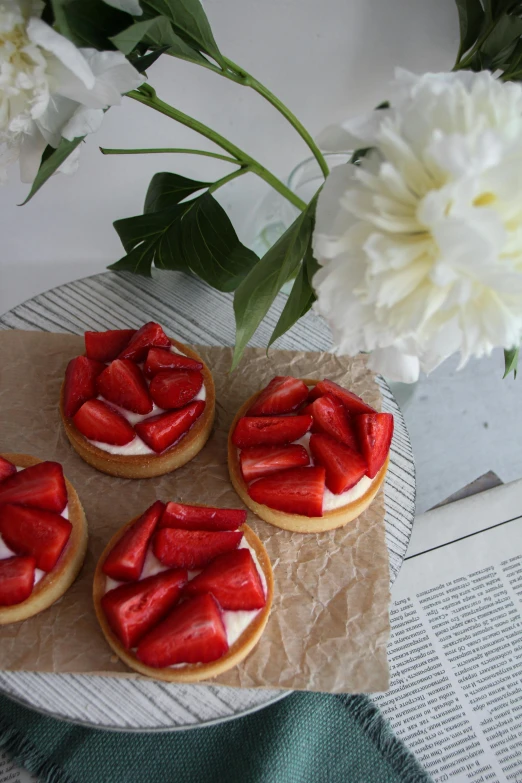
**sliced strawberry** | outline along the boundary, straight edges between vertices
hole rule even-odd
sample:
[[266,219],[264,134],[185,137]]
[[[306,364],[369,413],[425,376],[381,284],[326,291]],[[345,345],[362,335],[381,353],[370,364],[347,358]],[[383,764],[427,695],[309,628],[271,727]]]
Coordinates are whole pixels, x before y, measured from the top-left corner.
[[0,507],[0,534],[9,548],[17,554],[31,556],[35,558],[37,568],[47,572],[52,570],[69,539],[72,527],[70,522],[56,513],[37,508],[33,508],[17,505],[6,504]]
[[106,575],[118,581],[134,581],[139,579],[143,568],[148,546],[165,506],[161,501],[157,501],[148,508],[137,521],[131,525],[114,546],[105,559],[102,570]]
[[275,415],[289,412],[300,406],[308,397],[308,388],[302,380],[289,376],[276,376],[259,395],[254,403],[247,412],[247,416]]
[[20,504],[40,508],[58,513],[62,512],[67,504],[67,491],[62,467],[59,463],[46,461],[20,471],[6,479],[0,484],[0,504]]
[[202,568],[219,555],[236,549],[244,534],[238,531],[215,532],[169,528],[164,528],[157,531],[153,539],[152,545],[155,556],[165,565],[171,567],[193,569]]
[[312,413],[314,420],[312,431],[322,433],[330,436],[358,452],[358,442],[348,413],[342,403],[334,397],[324,396],[315,400],[312,404]]
[[187,584],[184,593],[188,595],[196,595],[204,593],[212,593],[222,608],[229,610],[243,610],[248,611],[262,608],[266,602],[266,598],[260,577],[249,549],[241,548],[229,553],[218,556],[197,576]]
[[374,478],[384,464],[389,451],[394,429],[394,422],[393,415],[389,413],[372,413],[355,417],[354,422],[357,432],[361,451],[367,463],[367,474],[370,478]]
[[97,389],[99,394],[109,401],[129,411],[140,414],[146,414],[152,411],[153,406],[146,381],[139,367],[129,359],[116,359],[109,364],[99,376],[97,380]]
[[0,560],[0,606],[9,606],[21,603],[29,597],[33,589],[35,573],[35,558],[28,556],[26,557],[11,557],[6,559]]
[[188,575],[186,570],[168,570],[130,584],[123,584],[107,592],[101,599],[101,604],[109,624],[113,631],[127,649],[133,648],[144,635],[167,615],[169,611],[174,605],[187,581]]
[[124,445],[132,441],[136,435],[135,431],[126,419],[109,405],[100,400],[95,399],[86,401],[72,419],[78,430],[86,437],[91,440],[114,445]]
[[171,369],[186,370],[201,370],[204,364],[186,356],[161,348],[150,348],[148,352],[144,367],[146,377],[151,378],[159,372],[163,370]]
[[299,414],[302,415],[309,415],[313,416],[313,404],[314,403],[310,402],[309,403],[305,405],[299,410]]
[[298,415],[285,417],[243,417],[238,421],[232,437],[233,444],[239,448],[261,445],[282,445],[290,443],[299,439],[312,427],[312,417]]
[[137,659],[146,665],[156,668],[163,668],[181,663],[207,663],[221,658],[228,650],[228,642],[220,608],[213,596],[208,594],[190,599],[176,606],[166,619],[146,635],[141,641],[136,652]]
[[145,443],[158,454],[175,444],[178,440],[186,434],[205,408],[205,402],[200,400],[192,403],[181,409],[151,417],[135,425],[135,430]]
[[15,465],[4,458],[0,456],[0,482],[12,475],[17,474],[17,469]]
[[374,409],[368,405],[358,396],[351,392],[346,390],[337,384],[329,380],[325,379],[317,384],[310,393],[310,398],[315,400],[317,398],[324,395],[329,395],[339,399],[348,411],[354,415],[366,413],[375,413]]
[[314,462],[324,467],[326,472],[325,481],[327,487],[333,494],[339,494],[356,485],[365,474],[367,469],[366,462],[360,453],[339,442],[328,435],[320,434],[312,434],[310,441],[310,447]]
[[123,359],[129,359],[135,362],[140,362],[144,361],[150,347],[170,347],[171,343],[160,325],[154,322],[148,322],[135,333],[125,348],[120,353],[118,358]]
[[150,395],[157,406],[164,409],[173,409],[180,408],[191,402],[201,389],[203,385],[203,376],[199,370],[167,370],[162,371],[155,375],[150,385]]
[[321,467],[301,467],[287,470],[259,479],[251,484],[248,489],[250,497],[255,501],[281,511],[312,517],[320,517],[324,514],[322,508],[325,484],[325,470]]
[[189,530],[222,531],[235,530],[246,522],[247,512],[243,510],[188,505],[172,502],[168,502],[159,523],[159,528],[170,527]]
[[241,451],[240,458],[241,469],[244,478],[247,483],[263,476],[283,470],[308,465],[310,461],[308,453],[302,445],[291,445],[289,446],[260,446],[248,448]]
[[69,362],[65,373],[64,396],[64,415],[71,418],[79,409],[83,403],[97,396],[96,383],[96,379],[105,368],[105,365],[84,356],[79,356]]
[[86,331],[84,336],[86,352],[87,357],[101,362],[109,362],[116,358],[127,345],[136,332],[136,330],[130,329],[122,330],[111,330],[100,332]]

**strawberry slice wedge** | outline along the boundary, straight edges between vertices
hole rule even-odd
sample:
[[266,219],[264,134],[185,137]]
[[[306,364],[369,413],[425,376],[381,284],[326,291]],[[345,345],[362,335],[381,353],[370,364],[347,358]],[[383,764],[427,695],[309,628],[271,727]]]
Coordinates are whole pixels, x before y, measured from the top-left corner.
[[254,403],[247,412],[247,416],[275,415],[289,412],[294,410],[302,404],[308,397],[308,388],[302,380],[289,376],[276,376],[259,395]]
[[159,523],[158,528],[169,527],[188,530],[213,531],[226,531],[235,530],[246,522],[247,512],[243,510],[186,505],[174,502],[168,502]]
[[16,474],[17,470],[16,466],[3,457],[0,457],[0,482],[1,482],[10,476]]
[[191,402],[201,389],[203,385],[203,376],[199,370],[167,370],[162,371],[155,375],[150,385],[150,394],[155,404],[162,409],[173,409],[180,408]]
[[329,380],[320,381],[310,392],[310,399],[314,400],[319,397],[325,395],[329,395],[339,399],[347,411],[355,415],[366,413],[375,413],[375,410],[365,403],[360,397]]
[[138,645],[136,656],[142,663],[155,668],[162,668],[181,663],[207,663],[221,658],[228,650],[228,642],[220,608],[213,596],[206,594],[186,601],[175,607],[168,617],[145,636]]
[[248,491],[251,498],[256,502],[284,512],[311,517],[320,517],[324,514],[322,508],[325,484],[325,470],[321,467],[304,467],[286,470],[257,480],[250,485]]
[[123,584],[107,592],[101,599],[101,604],[110,627],[125,647],[129,649],[136,647],[139,640],[152,628],[165,617],[174,605],[187,581],[188,576],[186,570],[167,570],[131,584]]
[[163,564],[169,567],[192,569],[202,568],[219,555],[237,548],[243,536],[242,532],[237,531],[215,532],[169,528],[164,528],[157,531],[153,539],[152,545],[154,554]]
[[67,491],[62,467],[59,463],[46,461],[36,464],[12,475],[0,483],[0,504],[20,504],[51,511],[61,513],[67,504]]
[[260,446],[248,448],[241,451],[240,458],[240,464],[244,480],[248,483],[258,478],[286,469],[309,465],[310,460],[308,453],[302,445],[291,445],[289,446]]
[[312,431],[322,433],[330,436],[358,452],[359,449],[357,438],[347,411],[341,402],[334,397],[324,396],[315,400],[312,404],[312,413],[314,421]]
[[146,414],[152,411],[153,406],[146,381],[139,367],[129,359],[116,359],[109,364],[99,376],[97,380],[97,389],[99,394],[109,401],[129,411],[140,414]]
[[158,454],[175,444],[178,440],[186,434],[205,408],[205,402],[200,400],[194,402],[179,410],[153,416],[135,425],[135,430],[145,443]]
[[312,427],[312,417],[307,415],[298,415],[285,417],[255,417],[245,416],[238,421],[232,437],[233,444],[239,448],[261,445],[282,445],[291,443],[302,437]]
[[86,401],[97,396],[96,383],[96,379],[105,368],[105,365],[84,356],[79,356],[68,363],[65,375],[64,390],[64,414],[68,417],[72,417]]
[[86,352],[88,358],[102,362],[109,362],[116,358],[127,345],[137,330],[129,329],[121,330],[109,330],[101,332],[86,331],[84,335]]
[[389,451],[394,429],[394,422],[393,415],[389,413],[373,413],[357,416],[354,421],[358,436],[361,451],[367,463],[367,474],[369,478],[374,478],[382,467],[385,461]]
[[53,569],[69,539],[72,528],[71,523],[57,513],[37,508],[6,504],[0,507],[0,533],[6,545],[17,554],[34,557],[36,568],[48,572]]
[[147,552],[148,546],[164,508],[164,503],[157,501],[148,508],[137,521],[130,526],[114,546],[105,559],[102,570],[106,575],[118,581],[136,581],[140,577]]
[[325,479],[326,486],[333,494],[339,494],[356,485],[365,474],[367,469],[366,462],[360,453],[337,441],[328,435],[320,434],[312,434],[310,441],[310,449],[315,462],[324,467],[326,472]]
[[222,608],[229,610],[243,610],[248,611],[262,608],[267,603],[262,583],[250,551],[245,547],[229,553],[218,556],[197,576],[188,583],[184,591],[185,595],[197,595],[211,592]]
[[159,372],[163,370],[171,369],[184,370],[200,370],[204,367],[202,363],[191,358],[162,348],[150,348],[148,352],[144,367],[144,372],[147,378],[151,378]]
[[140,362],[144,361],[147,355],[149,348],[154,346],[161,347],[170,347],[170,341],[160,325],[154,322],[148,322],[134,334],[128,344],[120,353],[118,358],[123,359],[129,359],[135,362]]
[[28,556],[26,557],[11,557],[6,559],[0,560],[0,606],[9,606],[21,603],[29,597],[33,589],[35,573],[35,558]]
[[100,400],[94,399],[85,402],[74,416],[73,421],[78,430],[88,439],[114,445],[124,445],[131,442],[137,434],[127,420],[109,405]]

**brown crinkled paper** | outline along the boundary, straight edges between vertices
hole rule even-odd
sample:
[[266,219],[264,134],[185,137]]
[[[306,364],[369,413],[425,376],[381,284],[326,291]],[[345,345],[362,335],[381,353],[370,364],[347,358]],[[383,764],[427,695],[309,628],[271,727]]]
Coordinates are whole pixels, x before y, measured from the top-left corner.
[[[197,349],[215,376],[217,403],[215,430],[206,446],[192,462],[175,472],[159,478],[134,481],[110,477],[91,468],[74,453],[62,429],[58,409],[59,390],[68,360],[84,351],[82,337],[15,330],[0,332],[0,451],[27,453],[43,459],[60,461],[78,493],[86,511],[90,533],[87,557],[77,581],[54,606],[25,622],[0,627],[0,669],[136,677],[113,655],[98,626],[91,599],[92,578],[97,559],[114,531],[158,499],[232,507],[243,506],[229,482],[226,460],[227,431],[240,404],[277,374],[333,379],[362,396],[371,405],[380,407],[380,393],[363,357],[348,359],[327,354],[271,350],[267,358],[264,349],[247,349],[239,369],[230,376],[231,348],[201,347]],[[243,663],[217,678],[216,683],[238,687],[268,687],[337,692],[377,692],[388,687],[386,645],[389,632],[389,571],[384,526],[384,503],[382,489],[370,508],[346,528],[322,534],[303,535],[276,529],[249,512],[247,521],[265,543],[273,565],[276,589],[269,622],[260,642]]]

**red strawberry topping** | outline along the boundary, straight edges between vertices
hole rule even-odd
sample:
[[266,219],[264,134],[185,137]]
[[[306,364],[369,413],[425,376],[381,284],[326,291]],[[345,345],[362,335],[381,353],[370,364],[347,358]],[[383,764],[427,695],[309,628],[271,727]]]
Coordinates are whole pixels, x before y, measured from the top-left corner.
[[275,415],[289,412],[294,410],[306,400],[308,396],[308,388],[302,380],[289,376],[276,376],[259,395],[256,400],[247,412],[247,416]]
[[144,367],[146,377],[151,378],[159,372],[163,370],[171,369],[184,370],[200,370],[204,367],[202,363],[186,356],[172,352],[163,348],[150,348],[148,352]]
[[308,465],[310,461],[308,453],[302,445],[291,445],[289,446],[257,446],[242,450],[240,456],[240,463],[244,480],[248,483],[258,478],[283,470]]
[[161,668],[181,663],[207,663],[221,658],[228,650],[226,632],[219,606],[212,595],[206,594],[188,600],[175,607],[165,620],[146,635],[139,644],[136,655],[141,662],[155,668]]
[[97,380],[98,393],[111,402],[127,410],[140,414],[146,414],[152,411],[153,407],[146,381],[139,367],[128,359],[116,359],[100,374]]
[[328,435],[320,434],[312,434],[310,441],[310,449],[315,462],[324,467],[326,472],[325,479],[326,486],[333,494],[340,494],[358,483],[365,474],[367,469],[366,461],[358,452],[339,442]]
[[203,506],[188,505],[172,502],[168,502],[159,523],[158,528],[170,527],[189,530],[224,531],[235,530],[246,522],[247,515],[246,511],[237,509],[215,508]]
[[105,368],[105,365],[84,356],[79,356],[69,362],[65,373],[64,394],[64,413],[66,417],[72,417],[86,401],[97,396],[96,383],[96,379]]
[[167,570],[134,583],[121,585],[107,592],[101,599],[101,604],[111,628],[127,650],[135,647],[140,639],[152,628],[166,616],[177,600],[187,580],[187,572],[183,570]]
[[62,466],[55,462],[42,462],[15,473],[0,483],[0,504],[20,504],[40,508],[58,513],[62,512],[67,503],[67,491]]
[[193,569],[202,568],[218,555],[231,551],[237,548],[243,536],[242,532],[237,531],[215,532],[169,528],[164,528],[157,531],[153,539],[152,545],[155,556],[165,565],[171,567]]
[[119,581],[125,581],[138,580],[141,574],[147,551],[148,546],[164,508],[164,503],[156,501],[134,524],[130,526],[106,557],[102,570],[108,576]]
[[127,420],[109,405],[100,400],[93,399],[84,403],[73,418],[73,422],[79,431],[88,439],[114,445],[124,445],[132,441],[136,434]]
[[29,597],[33,589],[35,573],[35,558],[28,556],[26,557],[11,557],[6,559],[0,560],[0,606],[9,606],[21,603]]
[[16,466],[3,457],[0,457],[0,482],[12,475],[16,474],[17,470]]
[[126,347],[121,351],[118,358],[125,359],[129,359],[135,362],[141,362],[145,360],[149,348],[153,346],[164,347],[170,347],[171,343],[160,325],[153,322],[148,322],[137,331],[133,336]]
[[267,603],[260,577],[250,552],[247,548],[241,548],[229,553],[218,556],[197,576],[187,584],[184,592],[188,595],[196,595],[211,592],[224,610],[253,610],[262,608]]
[[374,409],[365,403],[360,397],[329,380],[326,379],[319,382],[310,393],[310,398],[313,399],[325,395],[329,395],[339,399],[348,411],[354,415],[366,413],[375,413]]
[[325,470],[321,467],[301,467],[287,470],[259,479],[251,484],[248,489],[250,497],[256,502],[284,512],[312,517],[321,517],[323,513],[322,508],[325,484]]
[[180,408],[191,402],[201,389],[203,385],[203,376],[199,370],[164,370],[155,375],[150,385],[150,395],[157,406],[163,409],[171,409]]
[[102,362],[109,362],[116,358],[120,353],[128,344],[130,340],[135,334],[137,330],[129,329],[111,330],[100,332],[86,331],[84,336],[87,357]]
[[359,447],[355,433],[349,415],[340,400],[334,397],[324,396],[315,400],[312,404],[312,414],[314,419],[314,423],[312,428],[313,432],[319,432],[330,436],[342,443],[357,451]]
[[147,445],[157,453],[161,452],[175,444],[181,437],[185,435],[205,408],[205,402],[200,400],[191,403],[182,409],[150,417],[143,421],[136,424],[135,429],[138,434]]
[[261,445],[284,445],[299,439],[312,427],[312,416],[297,415],[284,417],[255,417],[245,416],[238,421],[232,437],[233,444],[240,448]]
[[389,413],[373,413],[357,416],[354,420],[358,436],[361,451],[367,463],[367,474],[370,478],[374,478],[382,467],[385,461],[389,451],[394,429],[394,422],[393,415]]
[[53,569],[69,539],[72,528],[71,523],[59,514],[41,509],[8,504],[0,507],[0,534],[8,547],[17,554],[33,556],[37,568],[47,572]]

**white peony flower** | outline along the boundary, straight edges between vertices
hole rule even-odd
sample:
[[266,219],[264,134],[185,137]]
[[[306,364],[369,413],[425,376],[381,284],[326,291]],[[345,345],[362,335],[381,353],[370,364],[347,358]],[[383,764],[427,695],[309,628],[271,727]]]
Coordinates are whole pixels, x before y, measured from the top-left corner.
[[[99,52],[90,48],[79,49],[40,19],[44,4],[37,0],[0,0],[0,181],[6,180],[6,166],[19,158],[22,182],[32,182],[38,170],[42,153],[47,145],[57,147],[62,137],[69,140],[96,131],[102,122],[104,109],[121,102],[121,95],[142,84],[143,78],[125,58],[121,52]],[[78,149],[65,162],[60,170],[69,172],[75,169],[79,153]]]
[[374,111],[368,118],[345,123],[335,141],[329,128],[329,147],[346,148],[358,139],[357,147],[375,147],[359,168],[350,164],[336,168],[329,176],[319,198],[314,243],[315,255],[322,267],[312,279],[318,299],[316,307],[331,326],[338,351],[344,353],[371,352],[370,366],[392,380],[415,381],[421,369],[428,373],[454,352],[461,352],[461,368],[471,356],[488,356],[496,345],[507,349],[520,344],[522,331],[522,86],[498,81],[488,72],[467,72],[415,75],[398,69],[390,98],[391,109]]

